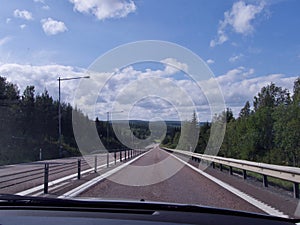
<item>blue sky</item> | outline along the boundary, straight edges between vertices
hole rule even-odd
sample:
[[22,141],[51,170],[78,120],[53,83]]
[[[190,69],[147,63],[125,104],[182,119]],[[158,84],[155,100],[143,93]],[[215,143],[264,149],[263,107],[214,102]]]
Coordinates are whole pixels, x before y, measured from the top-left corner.
[[[201,57],[208,65],[214,74],[222,89],[226,105],[234,110],[235,116],[247,100],[252,101],[254,95],[266,84],[273,82],[292,91],[293,81],[300,75],[300,0],[268,0],[264,1],[198,0],[183,1],[179,0],[81,0],[26,0],[22,1],[12,0],[7,1],[1,0],[0,15],[0,76],[6,76],[10,82],[18,83],[21,92],[26,85],[35,84],[37,92],[41,92],[45,87],[56,99],[57,95],[57,74],[68,77],[82,75],[92,62],[106,52],[120,45],[135,41],[148,40],[159,40],[173,42],[189,49]],[[78,82],[72,81],[63,87],[63,100],[71,102]],[[150,104],[148,98],[147,103],[140,103],[144,111],[133,117],[140,118],[149,109],[145,105]],[[209,120],[208,112],[201,115],[201,109],[205,105],[198,105],[200,120]],[[161,106],[163,118],[168,118],[168,110]],[[126,84],[118,79],[118,88]],[[135,73],[140,69],[134,67]],[[159,114],[156,108],[153,113]],[[158,68],[148,68],[154,71]],[[110,106],[101,105],[105,108]]]

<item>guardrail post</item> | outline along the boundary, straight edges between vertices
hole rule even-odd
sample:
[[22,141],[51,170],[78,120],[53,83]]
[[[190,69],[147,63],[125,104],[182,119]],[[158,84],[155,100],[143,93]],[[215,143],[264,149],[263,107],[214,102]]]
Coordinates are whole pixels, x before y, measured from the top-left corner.
[[122,151],[120,149],[120,162],[122,162]]
[[215,162],[212,162],[212,166],[214,170],[215,168]]
[[78,172],[77,176],[78,180],[81,179],[81,159],[78,159]]
[[126,151],[125,149],[124,154],[124,156],[125,162],[127,157]]
[[116,164],[116,157],[117,159],[116,150],[114,153],[114,164]]
[[97,173],[97,156],[95,156],[94,161],[94,172]]
[[245,170],[243,170],[242,174],[243,172],[243,179],[247,179],[247,171]]
[[44,170],[44,194],[48,194],[48,185],[49,171],[49,164],[47,163],[45,163]]
[[233,175],[233,169],[231,165],[229,168],[229,171],[230,175]]
[[268,182],[267,175],[263,175],[263,185],[264,187],[268,187]]
[[224,170],[223,169],[223,165],[221,164],[219,164],[220,168],[220,171]]
[[294,182],[293,185],[294,194],[294,198],[300,199],[299,198],[299,183]]
[[109,166],[109,152],[107,152],[107,158],[106,156],[107,160],[107,169]]

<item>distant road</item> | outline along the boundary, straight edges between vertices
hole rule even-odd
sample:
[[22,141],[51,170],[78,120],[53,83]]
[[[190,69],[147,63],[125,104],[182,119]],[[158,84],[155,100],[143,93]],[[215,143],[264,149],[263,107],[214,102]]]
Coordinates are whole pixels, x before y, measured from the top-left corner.
[[[162,150],[157,147],[144,155],[144,156],[132,163],[132,166],[126,167],[110,177],[109,179],[106,179],[82,193],[79,197],[94,197],[114,199],[128,199],[165,202],[170,202],[192,204],[197,204],[209,206],[264,213],[262,210],[256,207],[218,185],[209,179],[201,175],[189,167],[182,165],[182,169],[171,177],[158,183],[155,183],[159,177],[164,177],[168,168],[174,168],[181,162],[171,156],[166,151]],[[132,183],[134,186],[124,185],[124,179],[128,179],[128,183]],[[153,184],[145,186],[142,184],[139,187],[139,183],[143,183],[146,181]],[[163,166],[158,163],[164,161]],[[122,184],[118,183],[119,178]],[[149,165],[154,165],[156,166],[149,167]],[[151,168],[151,172],[149,172],[149,168]]]

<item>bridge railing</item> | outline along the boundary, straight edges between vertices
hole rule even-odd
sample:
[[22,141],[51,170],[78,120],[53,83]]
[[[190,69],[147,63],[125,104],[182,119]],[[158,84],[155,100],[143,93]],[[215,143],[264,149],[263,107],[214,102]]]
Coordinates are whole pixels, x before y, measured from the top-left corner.
[[296,167],[275,165],[271,164],[255,162],[217,156],[208,155],[191,152],[187,151],[173,149],[163,148],[168,151],[169,151],[189,157],[193,160],[211,163],[212,167],[215,168],[215,164],[219,165],[220,170],[222,171],[223,165],[228,166],[231,175],[234,168],[242,170],[243,178],[246,179],[247,177],[247,171],[253,172],[262,175],[263,181],[263,186],[266,187],[268,186],[268,177],[272,177],[288,181],[293,183],[293,190],[295,198],[299,198],[300,169],[300,168]]

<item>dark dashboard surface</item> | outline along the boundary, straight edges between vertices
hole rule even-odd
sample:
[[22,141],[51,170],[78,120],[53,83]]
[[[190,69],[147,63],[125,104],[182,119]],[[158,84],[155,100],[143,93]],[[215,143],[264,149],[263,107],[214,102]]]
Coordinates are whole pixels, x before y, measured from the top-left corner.
[[105,210],[95,211],[95,210],[63,208],[56,209],[52,207],[50,208],[40,207],[42,208],[32,207],[26,209],[18,207],[2,207],[0,210],[0,225],[12,225],[14,224],[19,225],[23,224],[24,225],[56,225],[60,224],[69,225],[80,225],[84,224],[88,225],[97,224],[102,224],[115,225],[120,224],[124,225],[131,224],[167,224],[165,225],[174,224],[245,224],[243,225],[252,224],[268,224],[272,225],[279,224],[295,224],[292,220],[275,220],[274,218],[262,217],[256,217],[241,215],[233,215],[227,214],[225,215],[213,213],[177,212],[158,210],[160,211],[146,210],[126,211],[120,210]]

